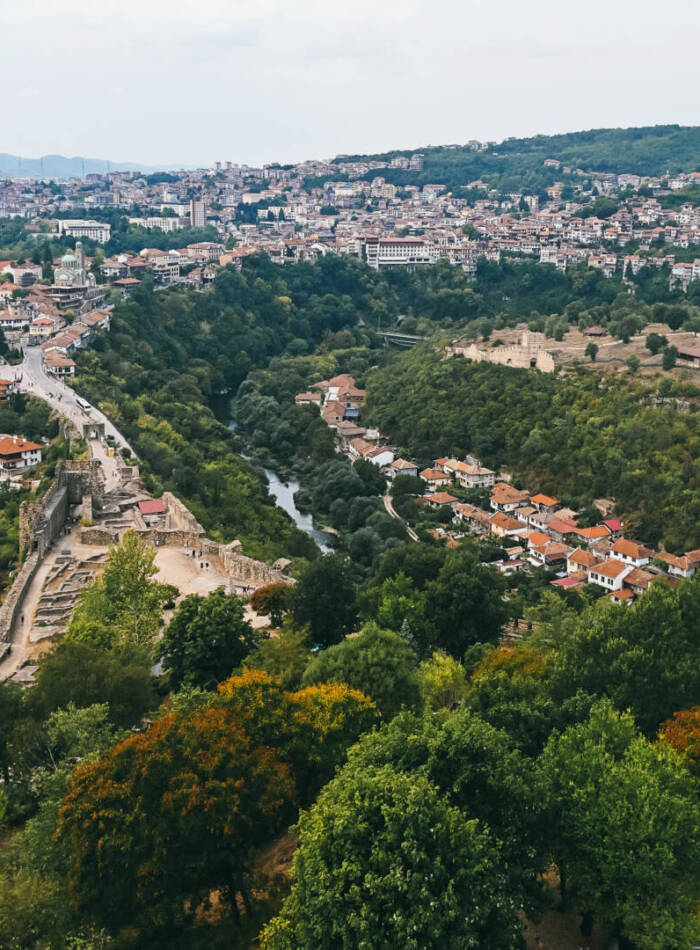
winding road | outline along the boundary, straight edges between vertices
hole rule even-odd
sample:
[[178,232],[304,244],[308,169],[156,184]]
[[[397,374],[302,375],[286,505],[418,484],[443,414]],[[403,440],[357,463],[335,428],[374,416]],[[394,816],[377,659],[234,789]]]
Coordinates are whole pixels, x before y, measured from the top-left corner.
[[[8,365],[3,372],[6,377],[14,376],[19,391],[43,400],[53,409],[76,427],[80,433],[84,424],[91,421],[104,424],[105,436],[111,437],[118,448],[127,447],[135,455],[127,440],[102,412],[91,406],[88,413],[78,406],[76,393],[62,381],[43,372],[40,347],[23,346],[24,358],[22,363],[12,367]],[[25,609],[21,609],[8,638],[13,647],[0,661],[0,681],[10,677],[19,670],[28,659],[30,648],[28,635],[33,623],[33,610],[30,606],[37,601],[51,565],[54,561],[57,547],[67,547],[74,550],[79,544],[79,530],[76,526],[71,532],[71,536],[57,539],[24,595],[22,605],[28,605]],[[105,490],[107,494],[118,489],[121,485],[118,454],[114,452],[110,455],[106,444],[101,438],[87,439],[91,459],[100,461],[105,481]]]
[[[390,494],[388,493],[383,496],[384,506],[388,514],[394,519],[401,520],[393,506]],[[414,530],[410,526],[405,525],[409,538],[414,541],[419,541],[418,536]]]

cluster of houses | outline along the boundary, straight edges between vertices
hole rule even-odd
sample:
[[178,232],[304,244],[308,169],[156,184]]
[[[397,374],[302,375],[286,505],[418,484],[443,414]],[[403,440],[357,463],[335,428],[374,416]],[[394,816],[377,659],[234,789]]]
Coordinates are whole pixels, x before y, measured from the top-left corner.
[[102,276],[116,288],[122,290],[125,295],[138,284],[146,272],[150,272],[157,284],[166,286],[176,283],[181,283],[198,288],[208,285],[214,280],[224,252],[223,244],[216,242],[198,242],[179,249],[165,250],[154,248],[146,248],[135,255],[119,254],[106,258],[101,265]]
[[[420,501],[432,507],[450,510],[454,521],[468,528],[471,533],[495,538],[502,542],[508,556],[496,565],[503,574],[510,574],[543,566],[559,575],[551,584],[563,588],[579,588],[587,584],[595,584],[607,591],[614,602],[630,603],[660,576],[691,577],[700,567],[700,550],[690,551],[680,557],[653,550],[641,542],[624,537],[624,524],[615,517],[602,517],[598,524],[585,527],[579,526],[576,512],[563,506],[553,497],[516,488],[506,481],[497,480],[496,473],[483,467],[473,456],[464,461],[445,458],[436,459],[431,467],[418,473],[429,491]],[[449,489],[454,486],[489,489],[489,510],[461,501]],[[390,467],[395,474],[416,474],[415,466],[401,459],[395,459]]]
[[[357,387],[351,375],[343,374],[313,385],[312,390],[296,395],[297,405],[313,404],[318,407],[326,423],[336,431],[342,451],[352,460],[363,459],[377,465],[389,480],[402,475],[419,477],[425,485],[425,493],[416,500],[431,508],[449,512],[453,523],[478,536],[489,536],[501,542],[508,556],[495,564],[506,576],[539,567],[556,572],[557,577],[551,584],[561,588],[578,588],[592,583],[604,589],[615,603],[630,603],[660,577],[691,577],[700,567],[700,549],[677,556],[651,549],[642,543],[625,537],[623,521],[610,516],[611,502],[601,502],[601,521],[593,526],[579,526],[576,511],[561,505],[557,498],[516,488],[469,454],[462,460],[445,457],[436,459],[430,467],[420,470],[415,462],[398,457],[377,430],[364,428],[358,424],[359,412],[365,393]],[[489,494],[489,509],[462,501],[452,492],[457,487],[464,490],[478,489]]]
[[[521,253],[562,270],[579,263],[628,278],[647,265],[671,264],[670,283],[685,288],[700,277],[700,261],[675,260],[672,251],[700,244],[700,212],[692,190],[700,181],[700,172],[644,177],[630,173],[610,174],[568,166],[555,159],[543,160],[553,183],[536,195],[523,188],[507,193],[482,180],[465,181],[454,193],[441,183],[424,182],[425,155],[416,152],[384,159],[311,160],[287,165],[272,163],[257,167],[218,161],[213,167],[177,171],[164,182],[136,172],[118,171],[56,181],[9,176],[0,183],[0,217],[23,217],[37,242],[56,235],[107,243],[111,236],[110,224],[87,217],[103,209],[121,209],[129,225],[147,229],[156,237],[186,228],[212,228],[219,239],[168,252],[148,250],[147,262],[160,282],[167,283],[182,277],[196,285],[207,282],[216,263],[239,266],[246,255],[264,250],[279,265],[314,260],[329,253],[363,257],[371,267],[431,265],[443,259],[474,275],[479,257],[497,261],[504,254]],[[127,292],[143,271],[142,255],[118,255],[105,261],[103,275]],[[619,207],[596,214],[595,199],[614,196]],[[469,142],[466,147],[482,152],[495,143]],[[678,193],[689,196],[686,202],[663,200]],[[68,295],[68,289],[57,286],[56,295]],[[236,243],[233,251],[223,252],[224,244]],[[402,186],[393,183],[399,172]]]

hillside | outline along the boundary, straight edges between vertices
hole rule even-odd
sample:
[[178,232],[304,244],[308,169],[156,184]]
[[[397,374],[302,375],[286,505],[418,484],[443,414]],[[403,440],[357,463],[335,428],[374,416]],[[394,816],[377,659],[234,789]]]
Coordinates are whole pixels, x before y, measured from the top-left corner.
[[[670,172],[696,170],[700,162],[700,126],[665,125],[622,129],[599,129],[548,136],[540,135],[528,138],[510,138],[501,143],[494,143],[484,150],[476,150],[469,146],[438,146],[412,150],[425,154],[424,168],[421,172],[387,168],[384,178],[398,185],[412,184],[441,183],[453,189],[479,179],[503,190],[531,188],[535,190],[562,179],[561,171],[543,166],[544,159],[556,159],[573,169],[617,174],[625,172],[648,176],[658,176]],[[412,154],[410,150],[371,155],[342,156],[334,161],[387,160],[395,156]]]

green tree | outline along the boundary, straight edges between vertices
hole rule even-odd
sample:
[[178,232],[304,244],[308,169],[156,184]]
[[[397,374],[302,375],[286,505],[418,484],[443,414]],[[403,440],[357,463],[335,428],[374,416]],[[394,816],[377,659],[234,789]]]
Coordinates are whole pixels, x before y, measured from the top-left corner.
[[475,551],[465,545],[447,552],[444,563],[436,580],[428,582],[425,588],[425,626],[417,635],[425,652],[439,648],[459,659],[469,647],[478,642],[496,642],[509,613],[503,599],[504,581],[495,569],[481,564]]
[[111,722],[117,726],[131,727],[140,723],[142,718],[156,703],[149,657],[140,650],[116,648],[109,652],[86,643],[65,640],[61,642],[40,661],[35,684],[27,701],[38,719],[43,720],[53,712],[72,703],[77,707],[87,707],[97,703],[107,703]]
[[628,356],[624,363],[628,368],[629,372],[633,374],[637,373],[639,369],[641,364],[640,360],[635,354]]
[[391,769],[346,769],[325,789],[311,812],[302,815],[298,828],[299,843],[293,865],[294,886],[278,917],[267,927],[261,938],[265,950],[297,950],[300,946],[318,949],[405,947],[410,950],[446,948],[507,950],[521,945],[517,903],[510,895],[492,842],[476,821],[466,821],[459,810],[448,805],[426,777],[396,773]]
[[5,786],[10,784],[10,770],[13,759],[11,740],[13,730],[27,715],[23,701],[23,687],[18,683],[7,680],[0,683],[0,721],[2,725],[0,732],[0,772]]
[[404,706],[414,709],[420,702],[417,673],[417,658],[407,643],[395,632],[380,629],[376,624],[369,624],[358,636],[349,638],[319,654],[308,666],[302,677],[303,686],[326,682],[344,683],[362,692],[374,701],[385,719],[391,718]]
[[294,587],[291,597],[291,613],[296,628],[308,628],[312,642],[320,646],[328,646],[338,642],[353,629],[357,614],[356,601],[356,589],[351,577],[350,565],[347,559],[339,555],[327,555],[310,564],[303,573]]
[[676,366],[678,351],[674,345],[665,346],[662,352],[662,368],[665,370],[669,370]]
[[244,606],[241,600],[220,587],[205,597],[195,594],[188,595],[181,601],[165,631],[158,648],[158,654],[168,675],[172,687],[177,690],[183,685],[212,688],[227,677],[255,647],[258,639],[251,626],[244,618]]
[[445,709],[451,709],[462,703],[468,692],[468,686],[466,672],[463,666],[452,657],[435,652],[430,659],[423,662],[419,668],[419,684],[422,701],[425,708],[430,710]]
[[643,732],[649,737],[656,736],[660,723],[680,708],[691,705],[700,693],[700,644],[696,619],[700,614],[700,578],[692,578],[671,589],[662,581],[655,584],[638,600],[633,611],[621,610],[610,604],[597,605],[585,611],[573,629],[566,625],[566,636],[559,638],[550,665],[552,696],[560,704],[581,690],[593,696],[610,698],[618,710],[630,709]]
[[531,763],[517,748],[507,733],[488,724],[467,710],[462,709],[451,715],[441,712],[421,716],[405,712],[380,728],[365,735],[349,753],[349,768],[389,766],[393,769],[412,776],[424,774],[448,802],[466,816],[476,818],[498,843],[502,870],[509,878],[511,891],[530,910],[537,910],[543,896],[537,878],[549,862],[540,792]]
[[401,571],[396,575],[386,579],[377,592],[376,618],[380,626],[397,631],[401,630],[404,623],[407,619],[414,627],[423,621],[425,616],[425,596],[422,591],[416,590],[412,580]]
[[156,549],[140,538],[132,529],[124,533],[121,543],[111,545],[102,577],[95,581],[81,594],[66,633],[68,639],[104,646],[132,644],[151,650],[161,625],[163,604],[173,596],[175,588],[152,580],[158,572],[155,562]]
[[565,714],[563,700],[558,701],[553,697],[548,675],[546,655],[527,645],[512,649],[504,648],[482,651],[471,677],[470,686],[465,703],[466,707],[492,725],[505,731],[524,753],[534,756],[540,752],[554,728],[560,726]]
[[608,701],[595,705],[587,722],[553,735],[542,756],[541,769],[555,855],[571,895],[581,909],[590,910],[612,934],[630,939],[639,950],[688,947],[700,936],[697,907],[700,896],[700,807],[691,777],[674,751],[663,742],[653,746],[637,733],[631,716],[615,712]]
[[277,636],[264,637],[259,640],[256,649],[244,659],[243,665],[251,669],[265,671],[274,677],[279,678],[286,690],[300,686],[302,675],[309,661],[311,654],[306,630],[296,631],[287,624],[279,632]]
[[597,344],[591,341],[587,345],[585,351],[585,355],[590,358],[591,362],[595,362],[598,352],[599,348]]
[[669,344],[666,336],[653,332],[647,335],[645,343],[646,348],[654,355],[655,355]]

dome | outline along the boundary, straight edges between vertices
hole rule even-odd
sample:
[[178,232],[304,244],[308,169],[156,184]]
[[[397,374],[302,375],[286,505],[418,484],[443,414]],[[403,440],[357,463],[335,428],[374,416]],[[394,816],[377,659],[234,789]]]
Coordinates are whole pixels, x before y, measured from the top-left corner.
[[61,259],[63,264],[74,263],[76,262],[76,257],[68,251]]

